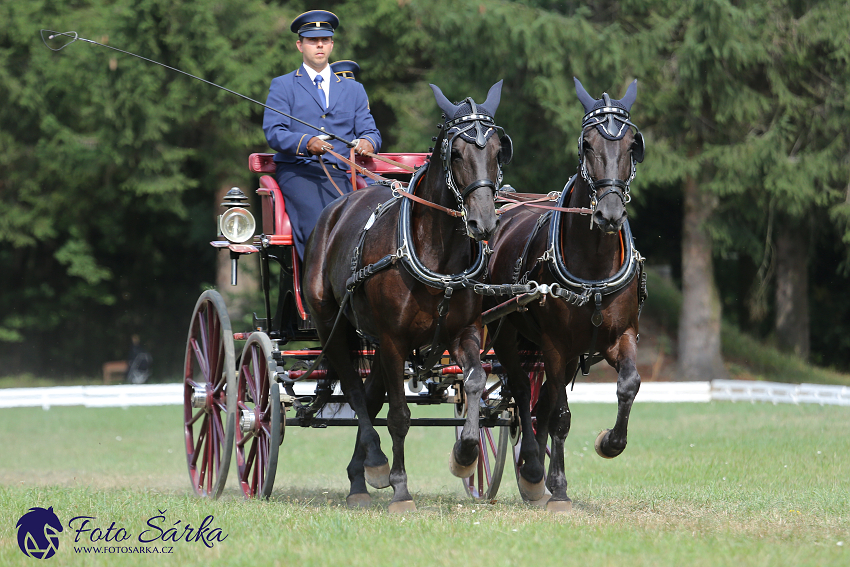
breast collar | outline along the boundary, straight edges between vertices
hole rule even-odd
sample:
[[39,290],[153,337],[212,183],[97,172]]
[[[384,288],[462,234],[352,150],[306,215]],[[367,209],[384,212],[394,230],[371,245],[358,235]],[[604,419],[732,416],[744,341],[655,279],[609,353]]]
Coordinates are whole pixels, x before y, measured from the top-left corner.
[[[401,199],[398,226],[398,240],[399,246],[396,255],[410,274],[421,283],[439,289],[472,287],[473,282],[469,281],[476,278],[483,272],[486,263],[485,259],[490,249],[482,242],[478,242],[478,251],[473,265],[460,273],[450,275],[440,274],[432,271],[422,264],[413,245],[412,226],[411,218],[413,201],[409,199]],[[413,174],[409,187],[415,188],[424,174],[429,164],[427,163]]]
[[[633,244],[633,238],[627,219],[621,228],[623,232],[624,262],[618,271],[611,277],[599,280],[587,280],[571,274],[564,264],[560,236],[562,229],[563,217],[564,213],[556,210],[552,212],[547,239],[547,248],[540,261],[547,264],[553,276],[560,285],[588,297],[600,293],[604,295],[612,294],[626,287],[634,278],[638,272],[643,259]],[[578,176],[573,175],[564,187],[558,202],[558,207],[564,207],[568,196]]]

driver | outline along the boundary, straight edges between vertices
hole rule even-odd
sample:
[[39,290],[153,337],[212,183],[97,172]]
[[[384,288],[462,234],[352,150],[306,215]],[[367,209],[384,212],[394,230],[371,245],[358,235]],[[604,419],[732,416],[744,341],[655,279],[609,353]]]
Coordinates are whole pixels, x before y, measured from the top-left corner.
[[[355,153],[379,152],[381,137],[370,111],[368,98],[362,85],[354,79],[344,79],[332,72],[328,60],[334,48],[334,32],[340,23],[337,16],[325,10],[314,10],[303,13],[292,21],[291,31],[299,35],[295,45],[302,54],[303,64],[296,70],[272,80],[266,105],[296,117],[347,140],[356,140]],[[263,128],[270,147],[275,150],[276,179],[286,202],[286,209],[292,226],[293,238],[299,257],[303,258],[304,246],[323,208],[340,195],[325,173],[319,160],[324,158],[328,170],[337,187],[345,193],[352,191],[350,178],[344,173],[349,167],[327,152],[330,148],[342,155],[348,155],[348,147],[338,140],[323,139],[321,133],[266,108],[264,115]]]

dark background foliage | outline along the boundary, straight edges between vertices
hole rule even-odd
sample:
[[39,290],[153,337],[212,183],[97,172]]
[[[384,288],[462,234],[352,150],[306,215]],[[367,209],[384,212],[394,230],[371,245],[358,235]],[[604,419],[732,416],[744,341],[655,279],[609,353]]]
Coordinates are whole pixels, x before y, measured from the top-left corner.
[[618,99],[635,77],[640,83],[633,118],[647,137],[647,161],[639,168],[630,209],[637,244],[650,265],[669,266],[675,280],[681,270],[682,183],[692,176],[717,203],[710,225],[724,317],[756,336],[772,337],[772,234],[792,226],[808,245],[811,360],[850,371],[850,300],[847,295],[850,213],[848,121],[850,12],[841,1],[653,1],[339,0],[320,4],[255,0],[82,0],[61,3],[7,0],[0,7],[0,220],[0,363],[5,374],[27,372],[52,376],[96,374],[102,361],[124,357],[132,332],[154,353],[159,376],[178,376],[189,316],[198,293],[215,282],[215,252],[207,243],[215,237],[216,194],[222,187],[239,186],[250,192],[257,182],[244,165],[249,152],[268,151],[261,131],[262,109],[222,91],[138,59],[80,41],[55,54],[43,46],[38,29],[76,30],[84,37],[142,55],[199,76],[264,102],[271,77],[292,71],[301,61],[288,25],[297,14],[319,6],[336,12],[342,21],[332,58],[357,60],[387,151],[427,152],[439,114],[427,83],[437,83],[450,99],[484,98],[491,83],[505,79],[498,119],[514,139],[515,157],[505,181],[527,193],[559,190],[574,171],[582,108],[574,94],[573,75],[597,98],[605,90]]

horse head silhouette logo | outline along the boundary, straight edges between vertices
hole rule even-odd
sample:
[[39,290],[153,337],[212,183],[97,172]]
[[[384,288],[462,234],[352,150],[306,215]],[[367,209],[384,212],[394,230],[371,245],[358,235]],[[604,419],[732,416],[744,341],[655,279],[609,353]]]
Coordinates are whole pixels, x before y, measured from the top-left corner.
[[46,559],[52,557],[58,549],[59,541],[58,533],[63,531],[62,524],[51,507],[47,509],[34,507],[21,517],[17,523],[18,530],[17,535],[18,544],[22,552],[27,556],[38,559]]

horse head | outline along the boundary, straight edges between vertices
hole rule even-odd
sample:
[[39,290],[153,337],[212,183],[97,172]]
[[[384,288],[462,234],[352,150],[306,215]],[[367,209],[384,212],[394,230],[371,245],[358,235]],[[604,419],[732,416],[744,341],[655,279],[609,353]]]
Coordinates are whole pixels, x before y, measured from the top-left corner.
[[637,79],[630,85],[622,99],[613,101],[607,93],[603,93],[603,98],[598,100],[589,95],[578,80],[574,77],[576,92],[585,110],[579,142],[579,165],[581,176],[589,187],[590,207],[593,211],[593,222],[605,232],[610,233],[618,232],[627,217],[626,205],[629,201],[630,182],[634,177],[637,163],[643,162],[644,152],[643,138],[636,126],[629,119],[629,112],[636,98]]
[[[495,212],[494,197],[502,178],[501,167],[510,161],[512,151],[511,140],[493,120],[500,101],[502,80],[490,87],[485,103],[478,104],[470,97],[457,104],[450,102],[436,85],[431,85],[437,102],[445,116],[445,123],[438,138],[436,151],[439,151],[447,186],[454,192],[459,208],[463,212],[467,234],[477,241],[490,239],[498,224],[498,218]],[[494,136],[498,131],[502,136]]]

